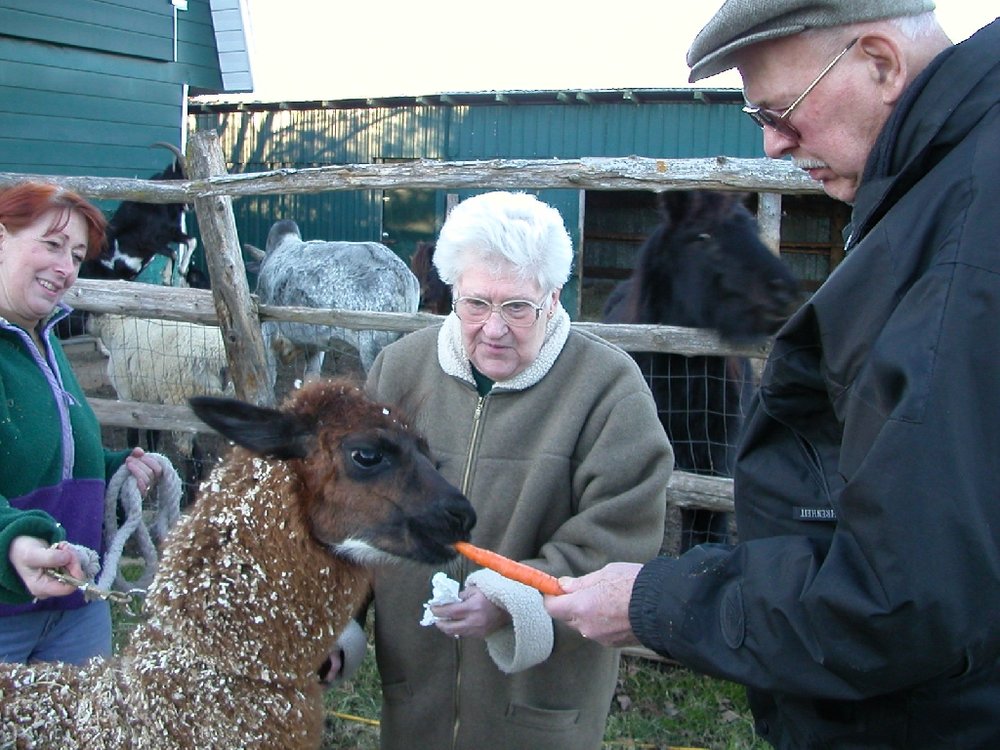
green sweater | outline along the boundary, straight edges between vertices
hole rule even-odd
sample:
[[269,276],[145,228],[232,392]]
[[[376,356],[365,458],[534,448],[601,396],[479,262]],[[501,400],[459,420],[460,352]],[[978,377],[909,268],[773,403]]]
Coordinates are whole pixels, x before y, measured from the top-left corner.
[[[7,551],[13,538],[20,535],[32,535],[54,543],[67,537],[64,525],[72,526],[72,518],[55,518],[47,512],[32,507],[32,500],[18,500],[46,488],[73,490],[82,480],[105,482],[123,462],[129,451],[105,451],[102,445],[100,427],[52,329],[55,322],[65,314],[61,309],[45,326],[43,338],[47,343],[47,352],[41,353],[26,332],[0,318],[0,551],[0,602],[15,603],[30,601],[30,596],[9,561]],[[12,507],[12,503],[28,506],[23,509]]]

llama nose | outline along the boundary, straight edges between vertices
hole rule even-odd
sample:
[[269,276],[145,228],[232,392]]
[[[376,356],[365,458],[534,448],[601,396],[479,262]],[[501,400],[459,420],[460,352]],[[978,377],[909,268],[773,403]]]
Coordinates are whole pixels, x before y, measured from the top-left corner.
[[477,520],[475,511],[467,499],[461,494],[456,497],[450,498],[446,501],[445,513],[448,517],[449,525],[454,530],[467,536],[474,526]]

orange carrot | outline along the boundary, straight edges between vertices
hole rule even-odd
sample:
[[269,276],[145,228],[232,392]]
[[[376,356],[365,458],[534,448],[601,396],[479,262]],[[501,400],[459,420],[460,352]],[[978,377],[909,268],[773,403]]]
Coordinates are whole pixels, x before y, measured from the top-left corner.
[[478,565],[492,570],[507,578],[535,588],[544,594],[559,595],[564,593],[555,577],[525,564],[512,560],[497,553],[474,545],[467,542],[457,542],[452,546],[462,555]]

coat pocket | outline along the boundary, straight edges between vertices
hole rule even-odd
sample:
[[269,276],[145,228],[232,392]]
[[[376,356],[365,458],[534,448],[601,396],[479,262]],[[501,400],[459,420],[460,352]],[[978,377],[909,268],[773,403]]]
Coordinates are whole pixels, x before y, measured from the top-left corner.
[[509,703],[506,713],[507,719],[513,723],[537,729],[542,729],[550,731],[557,731],[575,726],[579,719],[579,710],[575,709],[562,710],[544,709],[517,703]]

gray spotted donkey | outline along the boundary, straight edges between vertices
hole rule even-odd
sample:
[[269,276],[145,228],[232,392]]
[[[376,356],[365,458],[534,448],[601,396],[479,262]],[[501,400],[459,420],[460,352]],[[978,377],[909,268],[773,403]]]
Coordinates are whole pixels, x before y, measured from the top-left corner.
[[[290,220],[280,220],[270,228],[264,253],[261,260],[256,290],[260,303],[281,306],[405,313],[417,313],[420,297],[419,281],[407,265],[389,247],[377,242],[303,241],[297,224]],[[401,333],[382,330],[357,330],[335,326],[265,320],[262,329],[271,387],[276,381],[278,360],[288,362],[301,353],[307,357],[303,377],[310,380],[320,375],[326,351],[341,341],[357,349],[362,367],[367,372],[381,348],[400,337]]]

